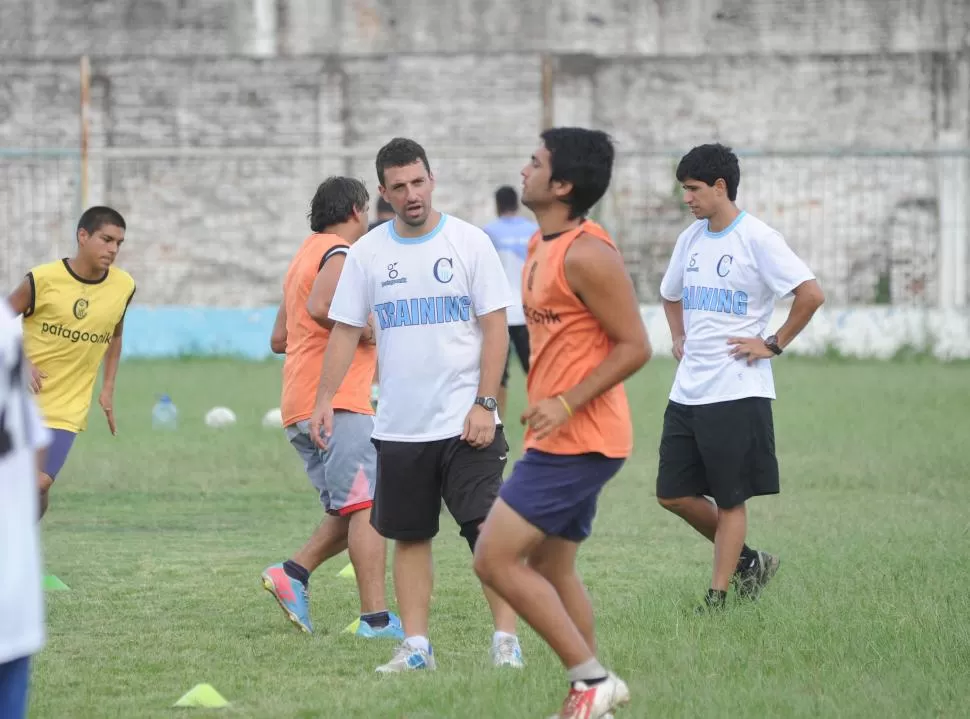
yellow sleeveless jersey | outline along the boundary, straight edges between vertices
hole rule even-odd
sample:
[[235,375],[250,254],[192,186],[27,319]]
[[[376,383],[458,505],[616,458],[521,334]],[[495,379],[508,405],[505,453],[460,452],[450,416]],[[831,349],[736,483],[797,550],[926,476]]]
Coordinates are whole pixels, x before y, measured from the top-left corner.
[[118,323],[122,320],[135,291],[135,282],[127,272],[112,266],[101,280],[86,280],[75,275],[65,259],[34,267],[27,276],[32,288],[32,303],[24,314],[23,327],[25,353],[31,362],[47,375],[37,396],[37,402],[48,427],[80,433],[85,427],[99,368]]

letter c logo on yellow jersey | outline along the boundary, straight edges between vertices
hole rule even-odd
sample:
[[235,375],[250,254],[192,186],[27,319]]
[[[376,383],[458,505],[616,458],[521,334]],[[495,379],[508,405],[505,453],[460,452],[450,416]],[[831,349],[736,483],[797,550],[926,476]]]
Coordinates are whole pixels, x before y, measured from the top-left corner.
[[74,316],[79,320],[83,319],[86,316],[89,304],[87,299],[81,298],[74,303],[73,310]]

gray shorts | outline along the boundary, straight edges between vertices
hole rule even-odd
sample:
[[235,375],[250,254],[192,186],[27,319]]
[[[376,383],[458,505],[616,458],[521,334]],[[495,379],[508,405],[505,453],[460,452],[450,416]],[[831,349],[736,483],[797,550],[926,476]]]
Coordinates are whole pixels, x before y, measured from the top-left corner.
[[336,411],[334,415],[333,434],[330,438],[327,451],[320,450],[313,442],[310,436],[310,424],[307,419],[285,428],[287,438],[302,458],[309,479],[319,493],[321,503],[329,514],[344,516],[372,506],[376,481],[376,449],[370,439],[375,425],[373,416],[344,411]]

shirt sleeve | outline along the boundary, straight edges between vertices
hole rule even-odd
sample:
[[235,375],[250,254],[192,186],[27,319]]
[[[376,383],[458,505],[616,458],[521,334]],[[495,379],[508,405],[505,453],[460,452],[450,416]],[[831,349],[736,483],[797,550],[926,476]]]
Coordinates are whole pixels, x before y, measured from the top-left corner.
[[684,258],[686,242],[686,234],[681,234],[676,243],[660,286],[660,293],[663,298],[674,303],[681,300],[684,287],[683,281],[684,273]]
[[477,316],[481,316],[497,310],[510,307],[517,304],[500,258],[489,237],[483,233],[481,241],[474,243],[475,253],[472,263],[471,291],[473,307]]
[[346,252],[346,258],[332,299],[328,316],[333,321],[357,327],[363,327],[367,324],[367,320],[371,310],[370,286],[368,280],[368,273],[362,263],[360,255],[355,246]]
[[815,279],[815,275],[787,244],[783,236],[776,231],[753,238],[752,247],[759,274],[778,298],[786,296],[797,286],[806,281]]
[[18,337],[16,341],[17,351],[21,354],[20,368],[21,379],[19,387],[14,387],[10,395],[11,401],[20,401],[24,436],[28,448],[35,450],[46,448],[53,439],[52,433],[45,425],[35,401],[29,390],[30,370],[30,365],[22,348],[22,343]]
[[496,239],[491,223],[482,227],[482,231],[486,234],[493,247],[496,245]]
[[32,397],[27,396],[24,403],[26,415],[25,420],[28,435],[28,440],[32,449],[37,450],[48,447],[53,438],[52,433],[44,424],[36,404]]
[[125,319],[128,310],[135,295],[137,290],[137,286],[132,282],[132,288],[130,293],[128,297],[120,319],[119,323]]
[[24,318],[31,316],[34,313],[35,309],[37,293],[37,283],[35,277],[34,272],[30,270],[26,275],[30,290],[30,299],[29,304],[23,315]]

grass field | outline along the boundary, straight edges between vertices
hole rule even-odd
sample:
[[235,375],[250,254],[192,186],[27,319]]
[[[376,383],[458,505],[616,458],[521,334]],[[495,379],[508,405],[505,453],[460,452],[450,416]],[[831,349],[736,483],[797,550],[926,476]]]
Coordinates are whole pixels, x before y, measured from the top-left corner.
[[[380,677],[372,671],[393,649],[339,633],[356,615],[354,582],[337,576],[346,554],[322,566],[311,581],[314,636],[299,635],[259,584],[260,570],[298,548],[321,517],[316,499],[281,431],[261,428],[262,413],[278,405],[279,365],[195,359],[181,362],[125,362],[120,373],[116,402],[119,436],[111,438],[97,409],[55,487],[43,528],[46,569],[67,583],[72,591],[47,593],[49,643],[34,665],[31,716],[64,718],[205,716],[214,712],[170,708],[183,693],[199,682],[212,683],[232,704],[221,712],[234,717],[364,717],[371,719],[545,718],[557,710],[567,686],[557,661],[527,627],[521,633],[527,666],[525,672],[496,672],[487,661],[490,628],[485,604],[471,573],[467,547],[448,518],[437,541],[432,636],[440,669],[435,673]],[[653,495],[659,428],[674,365],[658,358],[628,384],[637,430],[636,454],[604,493],[593,536],[581,555],[581,567],[597,608],[601,657],[630,683],[634,703],[616,717],[965,717],[970,701],[970,366],[786,358],[777,362],[776,430],[782,473],[782,495],[755,501],[749,509],[751,544],[781,554],[781,569],[760,602],[715,618],[694,618],[689,611],[708,583],[712,547],[657,505]],[[178,433],[153,432],[150,407],[161,392],[171,393],[182,414]],[[209,430],[201,417],[217,403],[233,407],[240,422],[231,429]],[[516,421],[508,431],[515,459],[522,435]],[[522,377],[515,377],[512,396],[522,392]]]

